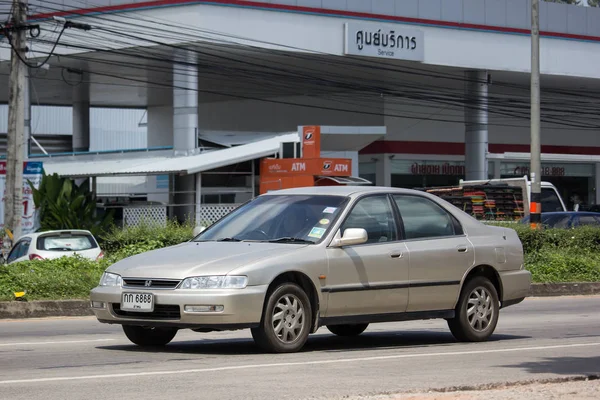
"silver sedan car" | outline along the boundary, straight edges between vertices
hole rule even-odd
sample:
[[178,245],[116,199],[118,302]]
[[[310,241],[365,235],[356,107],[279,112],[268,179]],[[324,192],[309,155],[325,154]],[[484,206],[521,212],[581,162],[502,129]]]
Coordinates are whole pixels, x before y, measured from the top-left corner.
[[145,253],[117,262],[106,270],[98,286],[91,293],[91,305],[99,322],[122,325],[126,336],[139,346],[161,346],[169,343],[180,328],[203,332],[250,328],[255,342],[267,352],[296,352],[304,346],[309,335],[324,325],[335,335],[352,336],[361,334],[370,323],[440,318],[447,320],[451,332],[458,341],[485,341],[495,331],[501,308],[521,302],[530,293],[531,273],[524,269],[523,246],[514,230],[485,225],[440,198],[418,191],[390,188],[333,186],[292,189],[268,193],[243,205],[186,243]]

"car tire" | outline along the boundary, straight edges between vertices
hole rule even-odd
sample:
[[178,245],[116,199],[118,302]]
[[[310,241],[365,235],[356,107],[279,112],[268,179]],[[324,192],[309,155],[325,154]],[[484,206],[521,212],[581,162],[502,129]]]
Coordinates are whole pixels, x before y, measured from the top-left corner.
[[265,351],[276,353],[289,353],[299,351],[306,342],[312,326],[312,310],[308,296],[298,285],[291,283],[282,283],[268,296],[259,327],[251,329],[252,336],[256,344]]
[[177,332],[177,328],[149,328],[138,326],[123,325],[122,327],[125,334],[130,341],[135,344],[144,347],[157,347],[164,346],[173,340]]
[[493,333],[497,325],[499,314],[499,300],[497,290],[490,280],[482,276],[477,276],[468,281],[463,288],[462,292],[455,310],[455,317],[448,320],[448,325],[452,334],[458,341],[465,342],[477,342],[486,341]]
[[328,325],[327,328],[330,332],[338,336],[348,337],[353,336],[357,336],[364,332],[367,328],[369,324],[365,323],[363,324],[356,324],[334,325]]

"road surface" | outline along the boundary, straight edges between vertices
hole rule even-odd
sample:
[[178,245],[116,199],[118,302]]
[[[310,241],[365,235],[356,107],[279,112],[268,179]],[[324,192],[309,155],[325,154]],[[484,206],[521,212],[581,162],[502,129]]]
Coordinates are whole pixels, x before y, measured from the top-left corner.
[[469,344],[455,343],[444,322],[436,320],[399,323],[373,324],[361,337],[350,339],[334,337],[324,328],[310,338],[303,353],[281,355],[262,354],[254,345],[248,331],[202,334],[182,330],[170,345],[160,351],[143,351],[129,343],[118,326],[100,324],[93,317],[0,321],[0,398],[13,400],[58,399],[111,399],[134,400],[163,399],[326,399],[405,392],[421,392],[452,387],[466,388],[515,382],[596,375],[600,375],[600,297],[532,298],[502,311],[496,333],[489,342]]

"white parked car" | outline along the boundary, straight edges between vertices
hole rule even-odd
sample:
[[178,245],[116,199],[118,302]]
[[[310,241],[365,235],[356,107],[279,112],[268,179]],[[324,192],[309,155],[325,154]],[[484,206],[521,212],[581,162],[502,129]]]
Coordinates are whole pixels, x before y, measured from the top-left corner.
[[95,238],[89,231],[83,230],[55,230],[24,235],[19,238],[11,250],[6,260],[6,264],[30,260],[35,260],[54,259],[66,256],[78,255],[85,258],[93,260],[98,260],[104,256],[103,252]]

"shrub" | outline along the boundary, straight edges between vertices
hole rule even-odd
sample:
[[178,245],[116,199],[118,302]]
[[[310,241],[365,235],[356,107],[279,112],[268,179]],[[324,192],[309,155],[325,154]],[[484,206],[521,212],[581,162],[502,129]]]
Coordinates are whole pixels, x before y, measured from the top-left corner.
[[59,259],[23,262],[0,267],[0,300],[13,300],[15,292],[26,291],[27,300],[44,299],[88,299],[90,289],[96,286],[104,270],[109,266],[110,260],[92,261],[77,257],[63,257]]
[[147,223],[143,223],[136,226],[123,228],[114,228],[99,237],[103,250],[108,253],[119,253],[132,255],[141,252],[174,245],[191,240],[193,236],[194,225],[190,223],[181,224],[175,221],[168,221],[165,227],[157,224]]
[[526,266],[528,270],[532,272],[534,282],[552,283],[567,282],[596,282],[600,281],[600,252],[585,252],[575,248],[569,249],[548,248],[541,251],[526,254]]

